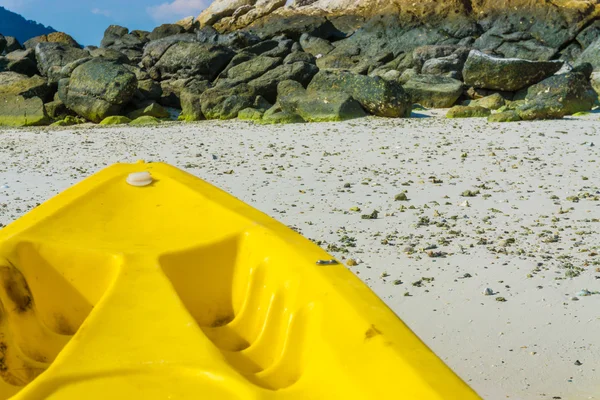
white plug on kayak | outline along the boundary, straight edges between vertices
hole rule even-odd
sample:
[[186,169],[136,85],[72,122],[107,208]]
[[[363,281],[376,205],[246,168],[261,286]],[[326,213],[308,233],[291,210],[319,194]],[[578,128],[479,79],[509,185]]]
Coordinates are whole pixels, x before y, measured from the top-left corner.
[[138,172],[129,174],[126,180],[128,184],[133,186],[140,187],[146,186],[152,183],[153,180],[149,172],[145,171],[143,172]]

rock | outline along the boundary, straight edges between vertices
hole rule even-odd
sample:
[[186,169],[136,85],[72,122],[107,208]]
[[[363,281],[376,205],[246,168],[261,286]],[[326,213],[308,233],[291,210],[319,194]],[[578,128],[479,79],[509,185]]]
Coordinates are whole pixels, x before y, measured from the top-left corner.
[[316,62],[316,58],[311,54],[301,51],[295,51],[286,56],[283,62],[285,64],[292,64],[296,62],[303,62],[311,64],[315,64]]
[[301,123],[306,122],[298,114],[290,113],[282,110],[280,106],[277,104],[271,108],[264,113],[261,123],[268,124],[282,124],[297,123]]
[[111,25],[104,31],[104,36],[101,42],[101,47],[105,48],[110,46],[114,44],[118,40],[129,33],[128,29],[124,27],[116,25]]
[[73,110],[79,115],[93,122],[97,123],[108,117],[119,113],[126,104],[132,99],[137,87],[137,81],[134,74],[129,71],[123,66],[111,61],[95,58],[74,69],[65,93],[66,99],[62,99],[69,109]]
[[163,91],[161,85],[151,79],[144,80],[138,80],[138,92],[140,96],[145,99],[153,100],[157,101],[161,98]]
[[81,49],[59,43],[39,43],[35,48],[35,55],[37,60],[39,72],[45,77],[50,68],[56,66],[61,68],[72,62],[80,59],[89,57],[89,53]]
[[184,30],[186,32],[192,32],[195,28],[199,27],[199,23],[197,24],[194,16],[188,16],[174,23],[177,25],[181,26]]
[[87,121],[81,117],[77,117],[69,115],[64,118],[64,119],[56,121],[49,126],[60,126],[62,127],[67,126],[71,126],[85,123]]
[[3,54],[6,48],[7,42],[6,38],[1,34],[0,35],[0,55]]
[[81,48],[81,46],[69,35],[63,32],[52,32],[47,35],[47,42],[52,43],[59,43],[70,46]]
[[209,7],[204,10],[197,18],[197,19],[201,26],[212,25],[220,19],[224,17],[229,17],[239,8],[245,6],[253,6],[256,0],[216,0],[211,3]]
[[[451,63],[455,61],[457,69],[450,69],[456,71],[461,70],[469,54],[469,50],[468,48],[456,45],[426,45],[415,48],[412,53],[412,59],[414,68],[416,68],[417,72],[426,73],[422,71],[428,61],[439,59],[446,60]],[[431,66],[427,68],[432,68]]]
[[48,84],[54,84],[58,83],[61,79],[70,77],[74,69],[83,64],[91,60],[91,57],[86,57],[72,62],[62,67],[60,66],[53,66],[48,69],[47,74]]
[[596,40],[585,49],[576,60],[576,64],[588,63],[593,66],[594,71],[600,71],[600,38],[600,37]]
[[0,94],[0,126],[35,126],[48,124],[50,120],[46,113],[42,99],[35,97],[26,98],[22,96],[10,94]]
[[8,54],[14,51],[23,49],[23,47],[15,37],[9,36],[5,36],[6,43],[4,51]]
[[539,99],[534,101],[522,104],[516,108],[516,112],[521,119],[526,121],[531,120],[562,119],[565,115],[565,110],[562,104],[554,99],[543,100]]
[[419,75],[415,68],[410,68],[403,71],[400,76],[398,82],[402,84],[403,85],[415,77]]
[[496,110],[500,108],[506,104],[505,99],[498,93],[494,93],[494,94],[475,100],[470,101],[468,104],[470,106],[479,106],[484,107],[491,110]]
[[64,103],[59,100],[54,101],[44,104],[44,106],[47,114],[50,118],[55,119],[64,118],[69,112]]
[[261,120],[264,113],[264,112],[255,108],[250,107],[242,110],[238,113],[238,117],[237,118],[241,120],[248,120],[257,121]]
[[275,102],[277,95],[277,85],[284,80],[293,80],[299,82],[304,86],[308,85],[308,84],[319,69],[314,65],[302,62],[294,62],[296,63],[281,65],[267,72],[261,76],[249,82],[248,85],[254,89],[256,93],[261,95],[271,102]]
[[490,115],[487,120],[492,123],[497,122],[511,122],[520,121],[521,119],[516,111],[512,110],[508,110],[510,111],[506,111]]
[[305,121],[312,122],[340,121],[367,116],[366,115],[360,104],[349,95],[343,92],[328,92],[312,90],[305,90],[300,83],[293,81],[283,81],[278,86],[279,97],[277,101],[283,111],[292,114],[299,114]]
[[200,76],[209,80],[213,80],[229,62],[235,54],[232,50],[221,46],[208,45],[190,42],[176,42],[167,49],[154,66],[159,72],[162,79],[177,76],[182,78],[189,77],[196,77]]
[[281,64],[282,60],[281,58],[270,57],[266,56],[258,56],[229,69],[227,73],[228,81],[227,79],[228,84],[233,85],[241,83],[246,83],[261,76],[270,70]]
[[412,105],[410,98],[398,83],[386,81],[379,77],[371,77],[343,71],[320,71],[313,79],[308,87],[309,90],[328,92],[335,91],[340,91],[349,95],[360,103],[365,110],[370,113],[378,116],[395,118],[400,117],[409,117],[411,112]]
[[169,112],[165,108],[160,105],[156,103],[152,103],[144,108],[138,109],[128,114],[127,117],[132,120],[134,120],[142,116],[151,116],[157,118],[169,118],[170,116]]
[[402,76],[402,75],[399,71],[395,70],[389,70],[382,74],[381,77],[382,78],[387,81],[397,82],[400,83]]
[[555,75],[546,79],[539,83],[528,88],[526,92],[525,100],[529,102],[534,102],[541,101],[545,103],[552,100],[561,104],[563,115],[570,115],[579,112],[591,110],[598,97],[591,85],[590,78],[592,67],[590,64],[581,64],[568,73],[560,75]]
[[598,95],[600,95],[600,72],[595,72],[591,74],[590,79],[590,83]]
[[318,56],[320,57],[325,55],[331,52],[335,47],[327,40],[304,33],[300,37],[299,42],[304,52],[308,53],[316,57]]
[[209,81],[201,81],[195,80],[182,89],[181,94],[181,103],[182,113],[180,119],[184,119],[188,121],[196,121],[205,119],[202,112],[201,97],[202,94],[212,86]]
[[424,62],[421,73],[425,75],[433,75],[446,76],[453,75],[450,77],[456,77],[462,80],[462,70],[466,61],[453,54],[446,57],[430,59]]
[[0,94],[7,96],[21,96],[27,99],[36,97],[40,98],[42,102],[51,100],[54,94],[52,88],[48,86],[47,81],[39,76],[30,77],[12,72],[0,72]]
[[479,106],[462,106],[458,105],[453,107],[447,112],[446,117],[449,118],[466,118],[487,117],[491,115],[491,111],[489,109]]
[[162,105],[166,107],[181,108],[181,102],[180,98],[181,92],[186,85],[192,80],[189,79],[179,79],[175,80],[164,81],[160,82],[161,90],[161,96],[158,102]]
[[131,62],[128,57],[124,54],[116,50],[108,48],[97,48],[89,51],[90,56],[95,58],[97,57],[101,57],[105,59],[115,61],[121,64],[128,64]]
[[129,124],[131,121],[131,119],[127,117],[123,116],[110,116],[103,119],[100,123],[100,125],[114,125]]
[[542,80],[558,71],[563,65],[562,61],[531,61],[520,59],[504,59],[490,56],[476,50],[472,50],[469,54],[463,70],[463,75],[465,84],[480,88],[504,91],[516,91]]
[[35,54],[33,50],[15,50],[4,57],[0,57],[0,70],[6,71],[10,71],[31,76],[35,75],[39,73],[35,57]]
[[147,36],[150,41],[161,39],[167,37],[183,33],[187,30],[180,25],[176,24],[164,24],[157,27]]
[[242,83],[234,87],[229,88],[219,87],[210,88],[202,93],[199,100],[201,105],[201,109],[202,113],[206,119],[231,119],[236,118],[239,111],[246,108],[253,106],[257,94],[255,88],[246,83]]
[[57,43],[65,46],[79,48],[81,47],[71,36],[65,33],[61,32],[54,32],[47,35],[43,35],[32,38],[26,41],[23,45],[26,49],[35,49],[39,43]]
[[455,79],[445,77],[430,75],[417,75],[412,78],[403,85],[404,90],[410,95],[413,103],[419,104],[425,107],[438,108],[448,108],[453,106],[463,92],[463,83]]
[[155,125],[160,124],[160,120],[154,117],[150,116],[142,116],[132,121],[128,124],[133,125]]

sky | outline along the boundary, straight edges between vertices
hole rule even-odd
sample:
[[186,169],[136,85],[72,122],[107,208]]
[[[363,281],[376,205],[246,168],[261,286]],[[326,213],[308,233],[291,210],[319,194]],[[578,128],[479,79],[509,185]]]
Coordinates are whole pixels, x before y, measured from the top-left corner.
[[196,16],[211,3],[211,0],[70,0],[0,0],[0,5],[11,11],[18,13],[27,19],[35,21],[71,35],[82,45],[99,45],[105,29],[112,24],[124,26],[132,30],[137,29],[150,31],[155,27],[163,23],[172,23],[184,17],[192,15]]

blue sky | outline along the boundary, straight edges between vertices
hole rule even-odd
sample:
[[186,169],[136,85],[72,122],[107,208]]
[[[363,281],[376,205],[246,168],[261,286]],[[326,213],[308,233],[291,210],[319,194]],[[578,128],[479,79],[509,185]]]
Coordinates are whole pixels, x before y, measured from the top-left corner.
[[104,31],[109,25],[114,24],[125,26],[131,30],[135,29],[150,30],[163,23],[173,22],[190,15],[196,16],[210,4],[211,0],[104,0],[100,1],[90,0],[0,0],[0,5],[29,19],[50,26],[59,31],[63,31],[70,34],[80,43],[84,45],[99,45]]

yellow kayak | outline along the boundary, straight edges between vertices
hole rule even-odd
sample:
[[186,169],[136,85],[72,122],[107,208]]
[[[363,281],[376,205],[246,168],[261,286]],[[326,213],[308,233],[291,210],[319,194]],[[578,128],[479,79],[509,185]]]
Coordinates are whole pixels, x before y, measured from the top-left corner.
[[198,178],[164,163],[141,163],[112,165],[36,208],[0,232],[0,399],[28,400],[49,399],[222,399],[453,399],[467,400],[480,398],[417,338],[365,284],[318,246],[278,222]]

